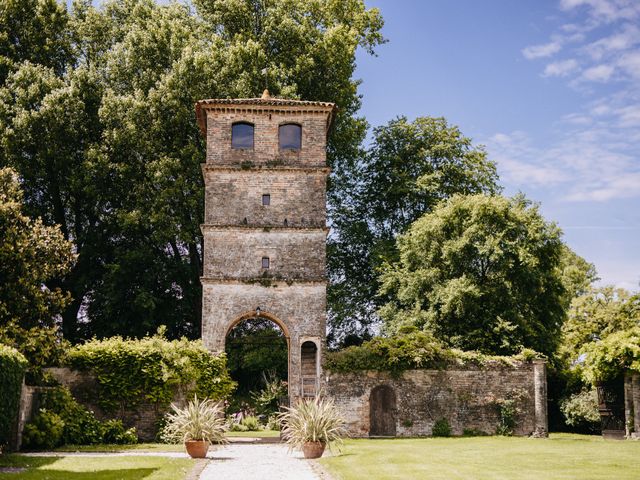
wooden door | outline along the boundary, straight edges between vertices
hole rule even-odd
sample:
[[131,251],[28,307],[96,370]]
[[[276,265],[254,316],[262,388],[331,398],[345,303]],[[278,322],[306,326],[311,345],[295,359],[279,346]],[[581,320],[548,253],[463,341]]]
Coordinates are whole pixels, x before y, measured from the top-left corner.
[[392,388],[386,385],[382,385],[374,388],[371,393],[370,400],[370,427],[369,436],[396,436],[396,398],[395,393]]

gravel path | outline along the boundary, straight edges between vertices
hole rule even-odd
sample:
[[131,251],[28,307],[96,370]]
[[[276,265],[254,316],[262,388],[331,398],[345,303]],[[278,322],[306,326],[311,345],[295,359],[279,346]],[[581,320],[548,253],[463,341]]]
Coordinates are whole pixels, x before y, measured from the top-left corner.
[[200,477],[201,480],[329,480],[326,475],[319,473],[313,462],[304,459],[301,452],[289,452],[285,445],[269,444],[255,444],[247,445],[231,444],[210,452],[208,456],[210,460]]

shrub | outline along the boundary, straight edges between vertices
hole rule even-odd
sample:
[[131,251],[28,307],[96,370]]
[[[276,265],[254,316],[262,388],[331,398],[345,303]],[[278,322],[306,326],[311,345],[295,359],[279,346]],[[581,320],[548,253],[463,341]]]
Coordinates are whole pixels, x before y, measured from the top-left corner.
[[247,416],[241,420],[240,424],[246,427],[246,431],[258,431],[262,429],[260,422],[258,418],[254,416]]
[[188,396],[194,394],[204,398],[219,400],[229,395],[235,387],[235,383],[231,379],[226,368],[226,358],[224,354],[216,355],[211,354],[200,341],[190,341],[184,338],[180,340],[169,341],[162,336],[163,332],[159,331],[157,335],[137,340],[114,337],[103,340],[94,339],[71,350],[68,355],[68,362],[72,367],[93,372],[99,385],[97,395],[99,405],[107,411],[134,407],[144,401],[166,405],[170,403],[177,388]]
[[560,407],[561,411],[564,415],[566,424],[578,431],[590,433],[599,432],[601,427],[600,422],[600,416],[598,410],[598,405],[597,392],[594,390],[584,390],[565,399],[561,402]]
[[232,423],[230,427],[230,430],[233,432],[245,432],[249,430],[247,426],[242,424],[243,423]]
[[521,407],[521,402],[526,393],[519,390],[514,390],[508,394],[505,398],[495,401],[498,410],[499,418],[499,423],[496,429],[496,435],[512,436],[517,425],[517,421],[522,412]]
[[163,431],[162,437],[165,442],[172,443],[183,442],[191,440],[205,440],[211,442],[221,443],[225,442],[224,433],[226,429],[223,415],[223,411],[220,405],[209,399],[200,401],[196,396],[193,401],[189,402],[186,407],[180,408],[173,404],[171,406],[173,413],[169,413],[166,417],[167,421]]
[[62,442],[63,434],[65,423],[59,415],[45,409],[40,409],[39,412],[30,423],[26,424],[23,431],[23,447],[27,449],[51,449],[59,446]]
[[307,442],[323,442],[333,449],[342,445],[342,439],[346,434],[345,423],[339,411],[332,401],[321,397],[317,397],[313,399],[304,399],[293,407],[287,408],[279,416],[282,427],[282,433],[290,447],[300,448]]
[[451,427],[447,419],[441,418],[435,422],[432,431],[432,437],[450,437],[452,432],[451,431]]
[[328,352],[325,358],[324,367],[328,370],[338,372],[350,372],[366,370],[388,371],[392,373],[398,373],[411,369],[442,369],[452,365],[460,366],[469,365],[483,366],[493,362],[497,362],[510,366],[514,365],[519,361],[529,361],[535,358],[540,358],[539,354],[527,349],[522,354],[511,357],[495,356],[449,348],[429,334],[415,329],[407,329],[394,337],[376,337],[358,346],[353,346],[334,352]]
[[279,407],[279,399],[287,395],[287,383],[278,378],[273,374],[266,375],[263,373],[264,388],[258,392],[251,392],[251,397],[255,404],[256,410],[258,414],[268,416],[278,411]]
[[0,448],[10,440],[9,436],[17,417],[23,380],[27,366],[27,362],[24,356],[15,349],[6,345],[0,344]]
[[[44,393],[41,402],[43,408],[37,416],[25,426],[25,432],[29,432],[24,444],[29,448],[36,449],[45,448],[49,449],[65,444],[86,445],[104,443],[126,444],[137,443],[138,439],[134,428],[125,430],[121,420],[109,420],[105,422],[100,422],[93,413],[77,402],[66,387],[56,387]],[[57,427],[60,427],[60,433],[56,435]]]
[[135,428],[125,429],[121,420],[113,419],[103,422],[101,426],[102,434],[102,443],[111,444],[134,444],[138,442],[138,439],[136,433]]
[[276,431],[280,431],[281,429],[281,425],[277,414],[273,414],[268,417],[267,424],[267,429]]

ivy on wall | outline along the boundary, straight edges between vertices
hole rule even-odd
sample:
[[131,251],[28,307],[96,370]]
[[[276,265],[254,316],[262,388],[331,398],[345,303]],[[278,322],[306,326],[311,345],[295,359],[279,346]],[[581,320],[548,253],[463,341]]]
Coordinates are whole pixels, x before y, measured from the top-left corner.
[[169,341],[159,331],[157,335],[136,340],[113,337],[102,340],[94,339],[71,349],[67,357],[67,362],[70,367],[91,372],[96,378],[98,385],[97,399],[100,406],[107,411],[134,407],[143,402],[148,402],[166,405],[171,402],[177,390],[188,396],[195,394],[202,398],[223,399],[232,393],[235,388],[235,382],[230,378],[226,365],[226,358],[224,354],[214,355],[205,348],[201,341],[192,341],[184,339]]
[[464,351],[447,347],[427,333],[419,331],[410,331],[393,337],[376,337],[358,346],[352,346],[336,352],[330,352],[326,355],[324,366],[327,370],[337,372],[350,372],[366,370],[387,371],[398,374],[405,370],[416,369],[443,369],[454,365],[459,366],[475,366],[480,367],[490,364],[500,363],[506,366],[515,366],[518,362],[530,361],[541,356],[532,350],[525,349],[519,354],[511,357],[487,355],[476,352]]
[[21,390],[23,380],[27,366],[27,362],[24,356],[15,349],[6,345],[0,344],[0,448],[9,442],[13,424],[17,417],[19,406]]

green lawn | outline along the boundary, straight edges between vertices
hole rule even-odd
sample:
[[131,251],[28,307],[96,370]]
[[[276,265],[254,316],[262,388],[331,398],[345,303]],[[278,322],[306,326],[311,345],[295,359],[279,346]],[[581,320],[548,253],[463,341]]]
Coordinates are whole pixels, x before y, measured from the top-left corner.
[[362,479],[423,479],[550,480],[611,480],[640,479],[640,469],[638,462],[640,455],[640,442],[630,441],[604,441],[600,437],[556,434],[547,439],[538,439],[499,437],[399,439],[382,439],[378,440],[360,439],[347,440],[341,456],[321,458],[320,462],[339,480]]
[[115,457],[92,457],[72,456],[50,457],[35,457],[15,455],[0,456],[0,467],[27,467],[29,470],[19,473],[0,473],[0,479],[27,480],[169,480],[183,479],[191,470],[195,464],[193,460],[186,458],[173,458],[141,456]]

